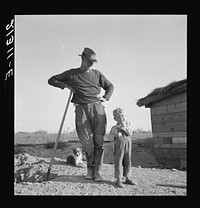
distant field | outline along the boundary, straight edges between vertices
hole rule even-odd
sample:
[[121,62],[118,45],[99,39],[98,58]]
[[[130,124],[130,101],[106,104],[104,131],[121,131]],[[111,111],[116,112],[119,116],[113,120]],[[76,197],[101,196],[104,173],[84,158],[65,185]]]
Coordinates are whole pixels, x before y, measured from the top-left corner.
[[[14,142],[15,146],[17,144],[44,144],[50,142],[54,142],[56,140],[57,136],[57,134],[55,133],[40,134],[30,133],[16,133],[15,135]],[[77,140],[79,139],[74,137],[70,137],[66,134],[64,132],[61,136],[59,141],[63,141],[66,142],[70,140]]]
[[[49,142],[53,142],[55,141],[57,137],[57,133],[34,133],[24,132],[20,132],[15,134],[14,142],[15,146],[17,144],[44,144]],[[60,135],[62,136],[61,137],[59,141],[67,142],[70,141],[74,141],[79,140],[76,134],[64,133]],[[132,139],[133,140],[149,138],[153,137],[151,132],[144,132],[142,133],[133,133],[131,137]]]

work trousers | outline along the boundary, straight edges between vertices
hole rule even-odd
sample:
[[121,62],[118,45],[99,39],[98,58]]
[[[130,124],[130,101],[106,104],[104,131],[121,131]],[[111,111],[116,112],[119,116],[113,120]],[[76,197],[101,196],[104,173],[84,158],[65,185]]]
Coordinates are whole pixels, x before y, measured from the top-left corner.
[[131,175],[131,156],[132,142],[130,138],[131,137],[121,136],[120,137],[116,139],[116,141],[114,145],[114,164],[115,174],[115,178],[122,179],[123,176],[129,178]]
[[77,106],[76,105],[75,114],[76,130],[79,138],[82,145],[82,149],[89,155],[93,153],[95,148],[96,149],[103,149],[103,138],[105,134],[106,130],[107,120],[105,111],[104,107],[100,101],[96,102],[87,104],[81,104]]

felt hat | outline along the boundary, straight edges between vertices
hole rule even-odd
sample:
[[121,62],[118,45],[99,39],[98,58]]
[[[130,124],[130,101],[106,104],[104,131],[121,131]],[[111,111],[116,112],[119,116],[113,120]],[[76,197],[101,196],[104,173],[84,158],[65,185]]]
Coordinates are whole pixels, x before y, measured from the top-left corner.
[[84,50],[81,55],[80,53],[79,56],[88,58],[90,60],[93,62],[97,62],[96,57],[95,59],[96,54],[92,49],[88,48],[84,48]]

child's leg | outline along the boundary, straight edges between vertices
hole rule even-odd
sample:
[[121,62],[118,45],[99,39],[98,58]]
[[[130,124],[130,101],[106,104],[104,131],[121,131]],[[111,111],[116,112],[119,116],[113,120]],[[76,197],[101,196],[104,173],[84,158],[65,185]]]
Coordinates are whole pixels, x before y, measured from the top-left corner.
[[125,183],[132,185],[136,185],[137,187],[137,183],[132,181],[130,178],[131,176],[131,166],[132,168],[131,158],[132,142],[131,140],[127,140],[125,147],[124,162],[124,176],[126,177],[126,181]]
[[125,143],[124,153],[123,168],[124,169],[123,176],[127,177],[125,178],[130,178],[131,176],[131,165],[132,167],[131,160],[131,154],[132,146],[132,142],[131,140],[126,138]]
[[115,174],[115,178],[116,178],[120,180],[122,180],[123,173],[123,169],[122,162],[124,155],[124,143],[119,137],[116,141],[115,146],[115,151],[114,164]]

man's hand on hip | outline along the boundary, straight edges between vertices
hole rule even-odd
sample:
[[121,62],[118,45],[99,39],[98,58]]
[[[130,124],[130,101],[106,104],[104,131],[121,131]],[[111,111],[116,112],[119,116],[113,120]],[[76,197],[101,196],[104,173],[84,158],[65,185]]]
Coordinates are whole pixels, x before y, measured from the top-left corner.
[[103,97],[98,94],[97,97],[101,102],[106,102],[106,98]]
[[106,98],[102,97],[100,99],[101,102],[106,102],[107,101]]

